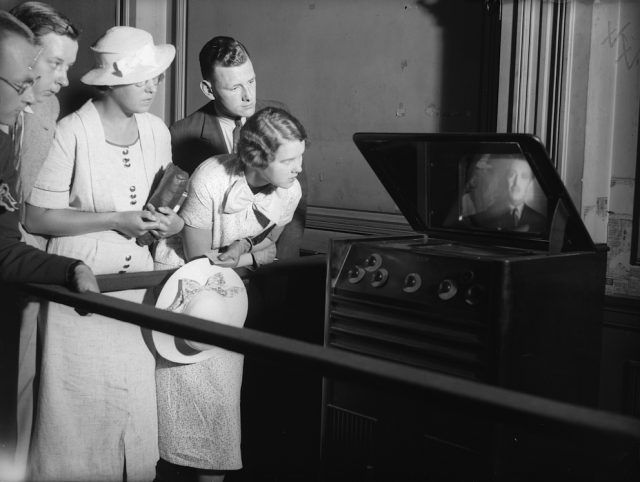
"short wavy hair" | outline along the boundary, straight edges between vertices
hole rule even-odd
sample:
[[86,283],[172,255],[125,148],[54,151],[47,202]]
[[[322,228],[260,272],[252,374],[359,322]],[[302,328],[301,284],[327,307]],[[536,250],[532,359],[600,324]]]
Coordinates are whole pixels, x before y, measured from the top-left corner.
[[231,37],[222,36],[218,36],[209,40],[202,48],[199,54],[199,60],[202,78],[206,80],[212,80],[214,66],[219,65],[225,67],[240,66],[250,59],[248,51],[244,45],[240,42]]
[[79,29],[73,25],[71,21],[64,15],[51,6],[45,3],[36,1],[28,1],[20,4],[11,9],[10,13],[29,27],[34,34],[38,38],[50,33],[68,37],[73,40],[77,40],[80,34]]
[[19,37],[25,40],[35,46],[36,44],[36,40],[31,30],[22,22],[6,11],[0,11],[0,42],[3,42],[11,37]]
[[244,167],[265,168],[274,161],[276,152],[284,140],[293,141],[307,141],[308,139],[306,131],[300,121],[283,109],[274,107],[266,107],[257,112],[247,120],[240,132],[237,149],[239,159]]

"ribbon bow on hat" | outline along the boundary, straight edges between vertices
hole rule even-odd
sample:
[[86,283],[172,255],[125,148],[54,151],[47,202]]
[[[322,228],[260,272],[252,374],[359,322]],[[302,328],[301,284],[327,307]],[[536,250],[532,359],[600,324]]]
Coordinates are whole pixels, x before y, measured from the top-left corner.
[[243,290],[243,288],[236,286],[225,288],[226,282],[222,273],[217,273],[208,278],[205,284],[201,285],[198,281],[190,279],[179,279],[179,285],[178,292],[174,301],[167,309],[171,311],[177,311],[187,305],[192,298],[197,294],[204,291],[214,291],[224,297],[231,297],[235,296]]
[[241,212],[251,207],[262,227],[265,227],[272,223],[276,224],[282,214],[284,207],[283,201],[276,191],[270,195],[266,195],[263,193],[254,194],[244,178],[240,178],[232,185],[227,192],[224,204],[223,212],[227,214],[232,214]]
[[126,76],[133,72],[139,68],[152,68],[156,66],[155,47],[153,44],[147,44],[133,53],[114,62],[114,67],[122,76]]

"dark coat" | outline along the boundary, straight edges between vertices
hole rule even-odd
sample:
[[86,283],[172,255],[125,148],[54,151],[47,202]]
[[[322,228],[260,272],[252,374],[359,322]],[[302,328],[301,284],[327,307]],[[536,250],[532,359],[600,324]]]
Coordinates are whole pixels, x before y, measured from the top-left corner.
[[19,212],[17,206],[15,210],[11,210],[11,199],[17,200],[15,181],[17,177],[13,161],[13,144],[10,136],[0,132],[0,282],[26,282],[60,284],[65,284],[68,268],[75,260],[61,256],[51,255],[21,242],[21,234],[19,230]]
[[486,210],[468,217],[468,221],[471,225],[487,229],[492,229],[510,231],[544,233],[547,229],[547,221],[546,217],[526,204],[523,207],[522,213],[518,221],[517,225],[514,225],[512,215],[508,208],[497,209],[492,207]]
[[21,241],[21,233],[19,229],[20,215],[17,191],[17,182],[18,176],[15,168],[13,143],[10,135],[0,132],[0,305],[2,309],[0,328],[0,397],[0,445],[4,447],[12,447],[16,439],[17,427],[15,418],[18,386],[19,332],[21,325],[22,311],[26,299],[14,284],[28,282],[54,284],[65,284],[68,272],[75,260],[65,257],[48,254]]

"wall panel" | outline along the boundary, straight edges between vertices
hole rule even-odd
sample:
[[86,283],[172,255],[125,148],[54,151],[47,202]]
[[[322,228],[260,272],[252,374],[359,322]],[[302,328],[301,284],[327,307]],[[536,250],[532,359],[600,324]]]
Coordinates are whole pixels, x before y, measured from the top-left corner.
[[399,212],[354,146],[350,136],[358,131],[422,132],[455,131],[475,131],[487,129],[481,110],[483,82],[483,57],[486,46],[482,40],[486,12],[481,2],[465,0],[418,2],[390,2],[386,0],[333,0],[264,2],[259,0],[189,0],[187,13],[186,104],[188,114],[206,102],[198,87],[201,77],[197,57],[202,44],[215,35],[228,35],[240,39],[250,51],[258,79],[258,97],[283,101],[308,129],[312,141],[305,157],[310,187],[309,202],[311,206],[390,213]]

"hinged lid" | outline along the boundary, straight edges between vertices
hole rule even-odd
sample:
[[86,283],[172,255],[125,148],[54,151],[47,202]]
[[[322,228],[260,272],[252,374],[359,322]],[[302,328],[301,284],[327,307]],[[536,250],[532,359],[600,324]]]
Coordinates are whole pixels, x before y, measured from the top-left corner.
[[438,237],[499,245],[559,252],[594,250],[595,246],[548,155],[544,146],[536,136],[525,134],[419,134],[397,133],[355,133],[354,142],[415,231]]

